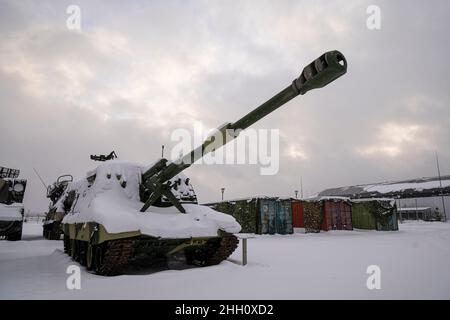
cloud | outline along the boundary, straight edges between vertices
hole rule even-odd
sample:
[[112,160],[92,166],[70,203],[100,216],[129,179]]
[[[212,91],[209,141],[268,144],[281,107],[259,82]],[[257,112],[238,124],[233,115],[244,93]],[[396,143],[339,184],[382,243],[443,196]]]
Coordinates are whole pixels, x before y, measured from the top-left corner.
[[306,154],[300,147],[295,145],[291,145],[289,148],[287,153],[289,157],[296,159],[305,160],[309,159],[308,158]]
[[254,1],[198,1],[185,3],[161,1],[138,2],[102,1],[78,1],[82,16],[82,32],[73,32],[66,28],[66,3],[50,1],[4,1],[0,2],[0,143],[0,165],[22,168],[22,175],[30,180],[25,203],[31,209],[45,210],[48,202],[32,168],[36,167],[49,183],[60,174],[70,173],[79,179],[96,164],[89,161],[89,154],[116,151],[120,159],[148,163],[160,156],[161,144],[166,145],[166,155],[175,143],[169,140],[173,130],[179,128],[190,130],[195,122],[209,128],[236,120],[290,84],[305,65],[327,50],[339,49],[347,56],[349,73],[327,87],[297,98],[255,124],[255,128],[280,129],[280,172],[274,176],[259,176],[259,166],[247,165],[195,166],[187,170],[202,202],[218,199],[221,187],[226,186],[225,198],[259,194],[293,194],[302,175],[306,195],[327,187],[435,174],[432,151],[439,150],[443,173],[450,158],[449,66],[444,63],[450,54],[450,43],[446,41],[450,18],[446,1],[435,1],[432,7],[418,1],[380,1],[382,28],[378,32],[366,29],[366,9],[371,1],[259,1],[256,7]]
[[429,141],[423,137],[425,136],[430,137],[426,133],[430,131],[430,130],[423,126],[416,124],[406,124],[406,125],[395,123],[387,123],[380,126],[376,144],[356,148],[356,152],[361,155],[367,157],[374,156],[381,156],[396,157],[409,148],[419,149],[424,147],[426,148],[430,147]]

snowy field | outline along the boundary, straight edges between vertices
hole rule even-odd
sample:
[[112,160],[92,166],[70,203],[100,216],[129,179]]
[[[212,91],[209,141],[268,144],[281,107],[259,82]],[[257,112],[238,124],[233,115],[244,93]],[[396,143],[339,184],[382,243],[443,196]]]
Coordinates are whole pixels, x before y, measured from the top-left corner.
[[[450,223],[409,222],[401,224],[399,232],[353,231],[336,231],[317,234],[296,233],[292,235],[259,236],[248,240],[249,262],[248,266],[241,266],[241,247],[229,259],[214,267],[170,270],[148,270],[115,277],[101,277],[87,272],[82,268],[80,291],[66,289],[66,268],[74,262],[62,252],[62,241],[43,240],[41,225],[33,222],[25,223],[23,240],[18,242],[0,241],[0,299],[227,299],[403,299],[419,298],[450,299]],[[368,265],[378,265],[381,269],[381,290],[368,290],[366,286]]]

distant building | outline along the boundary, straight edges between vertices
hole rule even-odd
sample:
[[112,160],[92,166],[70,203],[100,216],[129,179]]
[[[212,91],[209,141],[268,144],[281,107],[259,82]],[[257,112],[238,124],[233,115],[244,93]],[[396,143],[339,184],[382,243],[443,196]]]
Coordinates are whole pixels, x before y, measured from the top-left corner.
[[[397,208],[399,208],[400,218],[415,217],[420,219],[432,215],[439,215],[444,218],[444,207],[447,216],[449,215],[450,207],[450,175],[441,177],[442,189],[440,185],[439,177],[421,178],[401,181],[387,182],[369,184],[332,188],[324,190],[317,195],[320,196],[339,196],[348,197],[354,199],[379,198],[392,198],[396,200]],[[424,208],[431,213],[423,214]],[[419,214],[411,214],[416,211]]]

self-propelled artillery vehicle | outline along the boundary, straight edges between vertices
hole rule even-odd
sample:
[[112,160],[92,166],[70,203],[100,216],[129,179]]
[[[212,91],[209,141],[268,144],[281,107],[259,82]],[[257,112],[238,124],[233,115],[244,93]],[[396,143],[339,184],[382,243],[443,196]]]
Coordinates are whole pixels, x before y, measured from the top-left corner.
[[303,69],[301,75],[282,91],[234,123],[227,123],[216,130],[222,135],[215,135],[209,138],[200,146],[176,160],[171,162],[163,158],[148,166],[114,160],[107,161],[88,173],[85,179],[75,182],[69,183],[61,200],[66,203],[66,213],[61,225],[64,235],[64,250],[83,265],[101,275],[116,275],[124,272],[130,264],[142,263],[172,256],[182,256],[187,264],[206,266],[218,264],[229,256],[237,248],[238,240],[234,234],[240,231],[240,226],[232,216],[217,212],[208,207],[197,204],[197,199],[189,180],[182,172],[209,152],[216,150],[236,137],[240,132],[294,98],[316,88],[321,88],[346,73],[347,63],[341,52],[331,51],[324,54]]

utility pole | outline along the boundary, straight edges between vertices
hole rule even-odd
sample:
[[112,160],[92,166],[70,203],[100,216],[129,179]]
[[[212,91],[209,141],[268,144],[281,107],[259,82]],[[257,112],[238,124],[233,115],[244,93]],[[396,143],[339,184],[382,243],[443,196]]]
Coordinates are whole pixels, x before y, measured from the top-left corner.
[[224,193],[225,189],[223,186],[221,189],[221,196],[222,202],[224,199]]
[[439,161],[437,151],[435,153],[437,169],[438,173],[440,188],[442,202],[443,210],[443,221],[446,222],[447,220],[446,216],[446,212],[444,196],[443,192],[441,176],[440,171]]
[[415,198],[415,203],[416,211],[415,209],[416,216],[416,220],[418,220],[418,207],[417,198]]
[[300,178],[300,183],[301,191],[300,195],[301,193],[301,199],[303,199],[303,188],[302,175]]
[[[404,222],[403,221],[403,213],[400,209],[399,211],[396,212],[399,213],[400,223]],[[398,208],[400,208],[401,210],[400,196],[399,194],[398,196]]]

